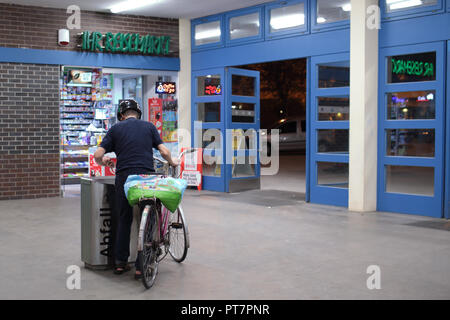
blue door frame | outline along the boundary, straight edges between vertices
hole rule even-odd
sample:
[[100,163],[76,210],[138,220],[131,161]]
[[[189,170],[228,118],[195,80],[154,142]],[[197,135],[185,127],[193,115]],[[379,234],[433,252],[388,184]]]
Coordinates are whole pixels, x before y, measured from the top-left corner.
[[[446,67],[447,71],[447,101],[445,110],[446,114],[446,132],[447,130],[446,137],[446,175],[445,182],[446,180],[445,187],[446,185],[445,192],[445,204],[444,206],[445,218],[450,219],[450,39],[447,43],[447,63]],[[450,0],[449,0],[448,4],[450,10]]]
[[[207,176],[203,175],[202,185],[203,189],[222,192],[226,192],[225,181],[227,166],[222,163],[225,158],[225,150],[226,140],[225,131],[226,127],[225,102],[225,96],[223,91],[225,80],[225,68],[213,68],[207,70],[192,72],[192,78],[191,95],[192,99],[191,116],[191,142],[194,147],[203,147],[203,130],[212,129],[220,130],[221,134],[221,139],[220,143],[221,149],[217,150],[219,155],[216,154],[216,150],[207,149],[203,151],[204,156],[221,156],[222,162],[220,172],[220,176]],[[205,76],[209,75],[220,75],[220,85],[222,89],[221,94],[211,95],[198,95],[198,84],[197,77]],[[200,122],[198,111],[198,103],[209,103],[212,102],[220,102],[220,122]]]
[[[378,158],[378,175],[377,210],[424,215],[439,218],[443,217],[444,191],[444,176],[445,110],[444,106],[445,100],[444,79],[445,75],[444,42],[428,43],[408,46],[385,48],[380,50],[379,102]],[[387,84],[387,57],[406,54],[412,54],[436,51],[436,80],[432,81],[401,83]],[[424,90],[435,90],[435,119],[425,120],[387,120],[387,94],[393,92],[422,91]],[[386,174],[385,167],[390,165],[399,166],[413,166],[434,168],[434,196],[429,196],[386,192]],[[390,156],[386,155],[387,145],[386,129],[435,129],[435,157]]]
[[307,164],[309,175],[307,178],[307,190],[309,184],[309,198],[311,202],[330,205],[344,206],[348,206],[348,187],[343,187],[327,185],[319,185],[318,180],[318,163],[327,163],[348,164],[349,160],[348,153],[341,153],[319,152],[318,147],[318,130],[325,129],[349,129],[349,121],[319,121],[318,114],[318,97],[349,97],[349,87],[319,88],[319,65],[348,64],[350,58],[349,53],[336,54],[314,57],[311,58],[310,69],[310,84],[309,123],[309,135],[308,133],[309,142],[307,148],[309,151],[309,162],[307,159]]
[[[226,131],[226,136],[225,140],[230,143],[225,144],[227,149],[225,187],[226,192],[230,191],[229,187],[232,180],[236,181],[241,180],[256,179],[260,178],[259,144],[260,114],[260,76],[258,71],[254,71],[234,68],[225,68],[225,74],[226,84],[224,88],[225,98],[225,128],[230,130]],[[232,88],[232,81],[233,75],[243,76],[247,77],[254,78],[254,96],[247,96],[233,95]],[[241,129],[245,131],[252,129],[254,130],[254,139],[253,149],[238,150],[234,150],[233,145],[232,131],[237,129]],[[232,161],[234,158],[238,159],[243,157],[249,159],[253,156],[256,160],[254,169],[256,175],[241,177],[233,177],[233,165]],[[233,103],[248,103],[254,105],[254,121],[248,123],[232,121]]]

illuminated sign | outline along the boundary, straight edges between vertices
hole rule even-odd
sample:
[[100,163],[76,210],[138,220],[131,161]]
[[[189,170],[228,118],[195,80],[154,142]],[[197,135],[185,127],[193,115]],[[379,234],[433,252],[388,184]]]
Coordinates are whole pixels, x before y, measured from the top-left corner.
[[420,61],[404,60],[399,60],[392,58],[392,72],[395,74],[404,74],[420,76],[427,77],[434,77],[434,67],[433,63],[424,62]]
[[410,54],[388,57],[388,83],[416,82],[423,81],[432,81],[436,80],[436,52],[425,52],[427,53]]
[[205,95],[221,95],[221,86],[219,85],[207,85],[205,88]]
[[86,31],[81,34],[82,44],[78,46],[83,50],[87,51],[100,52],[125,53],[134,53],[156,55],[165,55],[169,54],[170,36],[156,36],[148,35],[142,36],[137,33],[118,33],[114,34],[110,32],[103,34],[99,32],[92,32]]
[[176,83],[174,82],[156,82],[155,86],[155,90],[156,94],[175,94],[176,92]]

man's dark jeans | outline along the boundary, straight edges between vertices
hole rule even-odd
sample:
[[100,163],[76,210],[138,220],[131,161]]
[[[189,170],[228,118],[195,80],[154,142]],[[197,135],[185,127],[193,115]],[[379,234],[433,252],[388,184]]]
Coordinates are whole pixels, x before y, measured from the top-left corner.
[[[118,215],[117,220],[117,228],[114,253],[116,265],[124,264],[127,263],[130,255],[130,236],[133,217],[133,209],[129,204],[124,191],[124,185],[129,175],[140,174],[153,174],[149,170],[142,168],[132,168],[122,170],[116,174],[115,183],[116,202]],[[139,261],[136,259],[135,267],[139,270]]]

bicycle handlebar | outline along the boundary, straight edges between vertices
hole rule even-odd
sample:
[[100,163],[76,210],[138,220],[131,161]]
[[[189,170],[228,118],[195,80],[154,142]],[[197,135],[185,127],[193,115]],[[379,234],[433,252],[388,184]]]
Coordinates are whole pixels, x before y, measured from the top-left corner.
[[[178,159],[181,159],[183,155],[187,153],[191,153],[195,151],[195,149],[191,148],[189,149],[187,149],[180,153],[180,156],[179,154]],[[166,164],[169,162],[167,161],[166,160],[159,157],[153,156],[154,159],[161,162],[162,163]]]

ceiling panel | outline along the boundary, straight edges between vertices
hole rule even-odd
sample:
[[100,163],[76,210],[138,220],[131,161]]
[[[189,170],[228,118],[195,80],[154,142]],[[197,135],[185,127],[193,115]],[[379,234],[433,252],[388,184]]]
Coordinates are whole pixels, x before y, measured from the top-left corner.
[[[121,13],[127,14],[172,18],[179,18],[190,19],[242,8],[264,3],[270,1],[264,0],[176,0],[159,0],[159,1],[137,9],[127,11]],[[28,5],[44,7],[62,8],[66,8],[70,5],[77,4],[82,10],[109,12],[109,8],[118,3],[123,2],[120,0],[78,0],[80,1],[68,0],[0,0],[0,3],[12,3],[22,5]]]

